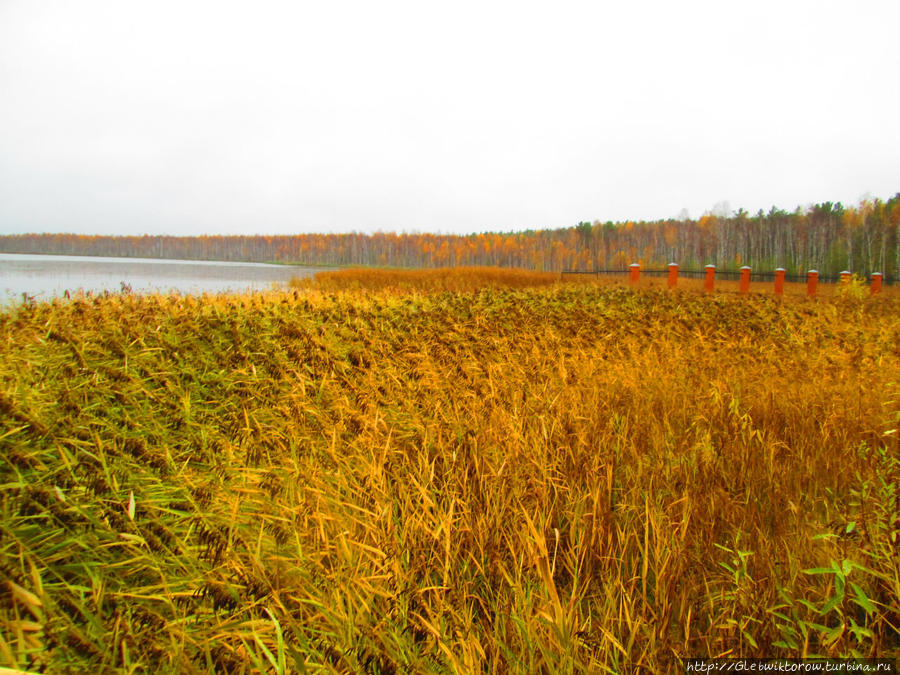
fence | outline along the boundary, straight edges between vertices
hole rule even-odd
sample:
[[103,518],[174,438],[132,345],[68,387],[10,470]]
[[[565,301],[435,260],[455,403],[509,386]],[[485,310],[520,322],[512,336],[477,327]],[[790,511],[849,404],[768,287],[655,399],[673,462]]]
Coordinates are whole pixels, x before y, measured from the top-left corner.
[[[676,288],[679,277],[704,280],[704,291],[713,292],[716,280],[740,281],[739,292],[748,293],[751,279],[756,282],[769,281],[773,283],[775,295],[783,295],[785,282],[797,283],[806,281],[807,285],[807,295],[814,298],[817,294],[819,282],[849,284],[853,276],[851,272],[843,270],[838,277],[826,277],[819,275],[818,270],[809,270],[805,276],[786,274],[785,268],[778,268],[771,272],[752,273],[752,269],[746,265],[736,272],[717,272],[715,265],[708,265],[702,270],[680,270],[676,263],[670,263],[666,269],[650,269],[642,270],[640,264],[632,263],[627,270],[564,271],[563,274],[604,276],[605,275],[628,275],[630,285],[637,285],[642,274],[648,277],[666,277],[668,287]],[[883,273],[872,273],[869,278],[870,294],[876,294],[881,291],[883,284]]]

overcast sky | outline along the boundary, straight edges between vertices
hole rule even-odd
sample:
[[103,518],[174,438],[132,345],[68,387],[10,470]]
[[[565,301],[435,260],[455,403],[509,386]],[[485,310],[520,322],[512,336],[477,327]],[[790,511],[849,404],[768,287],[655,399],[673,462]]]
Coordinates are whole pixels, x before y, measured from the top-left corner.
[[900,3],[896,0],[685,2],[366,1],[0,0],[0,233],[55,232],[131,234],[276,233],[395,230],[455,233],[571,226],[582,220],[656,219],[677,216],[684,208],[695,218],[721,201],[754,211],[831,200],[854,203],[864,194],[886,198],[900,191]]

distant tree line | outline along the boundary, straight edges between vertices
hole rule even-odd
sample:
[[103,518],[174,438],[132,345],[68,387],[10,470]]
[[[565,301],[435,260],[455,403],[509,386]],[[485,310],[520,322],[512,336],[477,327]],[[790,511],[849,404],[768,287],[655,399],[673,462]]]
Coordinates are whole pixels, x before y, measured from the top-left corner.
[[719,208],[696,219],[684,218],[645,222],[582,222],[573,227],[520,232],[461,235],[419,233],[331,234],[308,234],[273,236],[95,236],[71,234],[29,234],[0,236],[0,252],[289,263],[343,266],[352,265],[414,267],[485,265],[525,268],[548,271],[593,271],[625,268],[634,261],[647,268],[662,267],[673,260],[686,269],[712,264],[728,272],[747,264],[760,273],[783,267],[791,274],[802,274],[813,267],[826,276],[835,276],[845,269],[861,275],[882,272],[887,280],[896,281],[900,275],[900,192],[888,200],[864,199],[854,207],[828,202],[790,212],[776,208],[752,214],[740,209],[731,213]]

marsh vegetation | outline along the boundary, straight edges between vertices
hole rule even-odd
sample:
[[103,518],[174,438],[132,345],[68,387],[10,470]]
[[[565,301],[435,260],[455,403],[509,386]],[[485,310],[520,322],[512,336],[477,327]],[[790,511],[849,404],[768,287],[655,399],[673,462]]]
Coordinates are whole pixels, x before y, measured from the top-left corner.
[[510,271],[467,270],[426,277],[387,278],[388,272],[338,272],[289,291],[243,296],[122,295],[28,303],[0,314],[0,637],[0,666],[47,671],[196,672],[677,672],[680,658],[702,655],[897,655],[900,642],[900,448],[900,299],[835,294],[821,300],[626,287]]

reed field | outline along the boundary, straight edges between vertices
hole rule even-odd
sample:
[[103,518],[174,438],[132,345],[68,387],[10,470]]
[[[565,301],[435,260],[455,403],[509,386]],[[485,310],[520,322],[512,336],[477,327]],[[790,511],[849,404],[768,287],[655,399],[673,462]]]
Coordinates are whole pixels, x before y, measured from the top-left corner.
[[117,295],[17,305],[0,315],[0,667],[30,672],[564,673],[683,672],[682,658],[713,656],[857,656],[898,658],[900,647],[900,299],[891,289],[874,297],[852,284],[810,302],[797,291],[779,300],[764,292],[741,296],[725,285],[711,295],[649,279],[635,290],[622,283],[473,269],[434,274],[343,270],[279,293],[201,297]]

